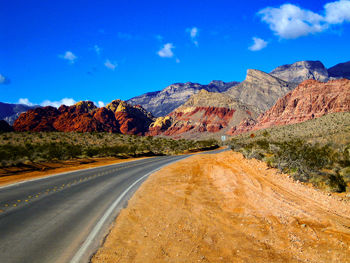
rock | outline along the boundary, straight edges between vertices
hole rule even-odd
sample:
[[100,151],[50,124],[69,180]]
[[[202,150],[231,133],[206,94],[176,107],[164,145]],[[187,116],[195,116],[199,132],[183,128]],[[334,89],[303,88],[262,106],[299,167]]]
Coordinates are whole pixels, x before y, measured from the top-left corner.
[[243,104],[248,105],[253,105],[261,113],[272,107],[277,100],[296,87],[297,84],[289,83],[264,72],[258,70],[250,69],[247,71],[247,75],[245,81],[229,89],[225,94],[228,95],[237,100],[240,100]]
[[225,92],[229,88],[233,86],[238,84],[238,82],[230,82],[226,83],[222,81],[218,81],[214,80],[207,85],[203,85],[196,83],[189,82],[185,83],[176,83],[171,85],[160,91],[152,92],[147,93],[130,99],[127,102],[133,105],[141,105],[145,109],[150,112],[157,117],[164,116],[168,114],[183,104],[193,95],[197,93],[202,89],[206,90],[210,92]]
[[56,120],[60,113],[56,108],[49,106],[46,107],[33,109],[21,114],[15,121],[13,126],[15,131],[34,131],[38,132],[43,131],[54,131],[56,130],[53,125],[55,120]]
[[97,108],[92,101],[83,101],[71,106],[62,105],[57,109],[53,107],[47,107],[34,109],[21,114],[14,124],[15,131],[58,131],[69,132],[73,131],[86,132],[120,132],[126,134],[136,134],[141,135],[148,131],[149,124],[153,122],[152,115],[139,106],[133,106],[121,100],[115,100],[105,107]]
[[324,65],[319,61],[300,61],[294,63],[280,66],[273,70],[270,74],[276,77],[285,81],[299,84],[305,80],[311,79],[318,80],[323,82],[328,81],[328,72]]
[[203,134],[214,133],[220,133],[224,134],[229,128],[238,124],[243,119],[250,116],[256,118],[258,115],[254,107],[249,107],[225,94],[209,92],[205,90],[201,90],[198,94],[193,95],[185,104],[176,109],[167,116],[158,118],[153,124],[152,122],[148,135],[157,135],[161,134],[166,136],[191,137],[199,137]]
[[313,80],[307,80],[302,83],[295,89],[282,98],[279,99],[273,107],[258,117],[256,121],[251,123],[251,125],[243,122],[240,126],[235,129],[231,134],[236,134],[258,130],[280,125],[285,125],[298,123],[320,117],[330,113],[341,112],[346,112],[350,111],[350,80],[344,79],[332,80],[325,83]]

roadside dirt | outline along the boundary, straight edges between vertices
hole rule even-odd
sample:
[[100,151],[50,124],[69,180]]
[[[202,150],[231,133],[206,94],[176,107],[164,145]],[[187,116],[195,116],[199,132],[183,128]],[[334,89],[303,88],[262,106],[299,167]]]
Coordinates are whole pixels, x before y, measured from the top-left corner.
[[147,158],[146,157],[138,158],[129,158],[125,159],[111,158],[99,158],[81,159],[65,161],[55,162],[49,162],[45,163],[35,164],[29,168],[25,167],[0,168],[0,186],[2,186],[18,182],[20,182],[32,179],[44,177],[60,173],[67,172],[95,167],[119,163]]
[[246,160],[240,153],[224,152],[219,154],[197,155],[164,168],[151,176],[139,189],[129,202],[128,207],[121,212],[105,242],[92,259],[92,263],[109,262],[244,262],[350,262],[350,202],[345,197],[331,196],[294,181],[273,169],[268,169],[264,163],[256,160]]

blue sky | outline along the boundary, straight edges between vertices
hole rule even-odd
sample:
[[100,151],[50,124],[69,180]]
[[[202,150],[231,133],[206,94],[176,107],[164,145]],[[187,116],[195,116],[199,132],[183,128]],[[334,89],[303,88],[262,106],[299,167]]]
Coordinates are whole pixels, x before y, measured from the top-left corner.
[[205,84],[212,80],[235,81],[243,81],[248,68],[254,68],[269,72],[277,66],[301,60],[320,60],[328,67],[350,60],[349,44],[350,40],[350,0],[332,1],[249,1],[249,5],[243,1],[224,0],[150,1],[123,0],[107,1],[75,1],[1,0],[0,17],[1,22],[0,35],[0,102],[20,102],[47,105],[69,104],[81,100],[89,100],[107,103],[114,99],[127,99],[146,92],[159,90],[173,83],[190,81]]

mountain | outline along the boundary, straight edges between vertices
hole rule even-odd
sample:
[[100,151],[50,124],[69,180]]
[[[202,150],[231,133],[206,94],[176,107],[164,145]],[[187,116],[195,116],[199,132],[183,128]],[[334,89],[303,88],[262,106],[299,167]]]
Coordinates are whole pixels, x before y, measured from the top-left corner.
[[252,69],[248,69],[246,79],[241,83],[227,90],[224,94],[241,101],[244,104],[248,105],[252,105],[256,107],[260,113],[265,111],[271,107],[277,100],[279,98],[283,96],[287,93],[295,88],[297,84],[289,83],[271,75],[261,71]]
[[5,120],[0,120],[0,132],[9,132],[13,131],[13,127],[8,124]]
[[255,107],[250,107],[245,105],[238,100],[232,98],[222,93],[209,92],[203,89],[199,93],[192,95],[187,102],[173,111],[168,115],[164,117],[159,117],[155,122],[151,124],[150,129],[147,135],[160,135],[176,137],[195,138],[204,137],[211,134],[224,134],[231,127],[239,124],[240,121],[245,118],[250,117],[256,118],[258,115]]
[[296,83],[300,83],[305,80],[311,79],[318,80],[324,82],[328,80],[329,76],[328,72],[324,65],[319,61],[300,61],[292,64],[288,64],[280,66],[273,70],[270,74],[278,78],[288,82]]
[[231,87],[238,84],[238,82],[230,82],[226,83],[222,81],[218,81],[214,80],[207,85],[203,85],[196,83],[189,82],[185,83],[176,83],[171,85],[160,91],[152,92],[147,93],[130,99],[127,102],[133,105],[141,105],[145,109],[150,112],[156,117],[163,116],[168,114],[175,109],[183,104],[189,99],[191,95],[198,93],[202,89],[206,90],[210,92],[224,92]]
[[18,117],[21,113],[33,108],[40,107],[38,106],[30,106],[22,104],[16,104],[4,103],[0,102],[0,120],[4,120],[7,122],[11,125]]
[[345,78],[350,79],[350,60],[349,62],[341,63],[338,64],[328,69],[329,76],[335,78]]
[[293,124],[302,122],[323,116],[330,113],[343,112],[350,112],[350,80],[344,79],[339,79],[337,80],[332,80],[325,83],[314,80],[307,80],[298,85],[298,87],[284,96],[285,97],[279,99],[273,107],[258,117],[256,121],[244,121],[237,127],[231,130],[228,134],[237,134],[250,131],[258,130],[275,126]]
[[70,106],[62,105],[57,109],[51,106],[33,109],[21,114],[18,119],[14,122],[14,127],[15,131],[58,131],[69,132],[73,131],[86,132],[119,132],[125,134],[133,134],[142,135],[147,131],[149,126],[153,121],[152,115],[139,106],[133,106],[121,100],[116,100],[105,106],[107,107],[97,108],[92,101],[82,101]]

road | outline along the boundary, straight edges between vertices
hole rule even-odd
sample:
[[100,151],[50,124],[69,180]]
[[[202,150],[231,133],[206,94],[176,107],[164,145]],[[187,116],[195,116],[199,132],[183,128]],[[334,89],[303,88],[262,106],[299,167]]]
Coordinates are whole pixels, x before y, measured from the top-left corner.
[[128,200],[149,174],[166,165],[188,157],[188,155],[180,156],[163,156],[106,166],[72,172],[57,175],[0,188],[0,262],[87,262],[92,254],[99,246],[106,235],[112,222],[122,208],[126,206]]

